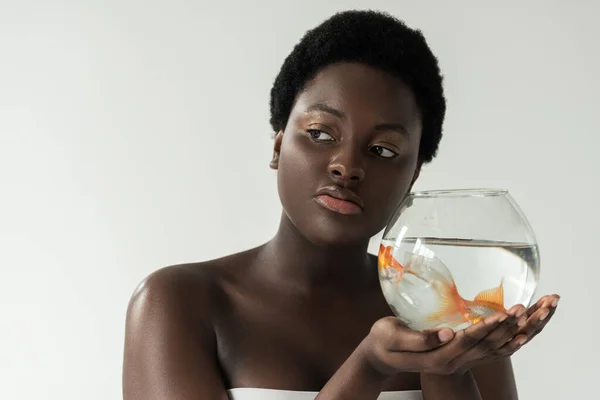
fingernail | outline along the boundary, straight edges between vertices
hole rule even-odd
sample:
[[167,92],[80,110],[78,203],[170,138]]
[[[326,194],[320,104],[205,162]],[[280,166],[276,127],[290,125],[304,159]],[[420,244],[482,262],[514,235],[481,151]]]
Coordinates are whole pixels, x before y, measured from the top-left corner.
[[521,309],[517,312],[516,317],[517,318],[518,318],[525,314],[526,310],[522,309]]
[[526,323],[526,318],[520,318],[517,323],[518,326],[521,327],[525,325]]
[[552,307],[556,308],[559,302],[559,301],[558,297],[557,299],[554,299],[552,303]]
[[503,322],[507,319],[508,315],[503,315],[503,316],[499,318],[498,322],[500,323]]
[[524,338],[522,338],[518,340],[517,343],[518,346],[522,346],[526,341],[528,339]]
[[453,338],[453,334],[451,331],[447,330],[442,330],[438,332],[438,334],[439,340],[442,342],[446,342]]
[[546,312],[545,312],[541,314],[539,319],[541,320],[539,321],[542,321],[546,319],[548,317],[549,313],[547,310]]

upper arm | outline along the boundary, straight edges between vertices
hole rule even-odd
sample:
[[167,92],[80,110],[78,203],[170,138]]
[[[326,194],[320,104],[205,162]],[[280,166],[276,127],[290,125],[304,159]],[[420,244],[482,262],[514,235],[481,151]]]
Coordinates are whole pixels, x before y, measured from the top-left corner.
[[138,288],[133,295],[127,310],[123,372],[123,400],[172,400],[213,399],[224,400],[228,398],[216,360],[216,339],[209,316],[210,303],[207,299],[208,295],[196,294],[190,298],[190,281],[183,271],[170,267],[152,273]]
[[501,359],[472,369],[473,374],[478,386],[481,396],[483,400],[518,400],[518,395],[511,359],[506,357]]

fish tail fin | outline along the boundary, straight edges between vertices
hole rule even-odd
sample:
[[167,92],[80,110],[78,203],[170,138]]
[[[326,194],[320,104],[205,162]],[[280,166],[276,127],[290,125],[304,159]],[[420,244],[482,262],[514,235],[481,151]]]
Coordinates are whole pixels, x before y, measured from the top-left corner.
[[500,284],[498,287],[482,291],[474,298],[474,302],[485,302],[497,305],[498,306],[504,308],[504,292],[503,283],[504,279],[503,277]]
[[443,282],[438,282],[439,307],[436,311],[428,316],[425,322],[432,323],[435,321],[443,321],[457,323],[465,320],[463,315],[464,301],[458,292],[458,290],[455,284],[449,285]]

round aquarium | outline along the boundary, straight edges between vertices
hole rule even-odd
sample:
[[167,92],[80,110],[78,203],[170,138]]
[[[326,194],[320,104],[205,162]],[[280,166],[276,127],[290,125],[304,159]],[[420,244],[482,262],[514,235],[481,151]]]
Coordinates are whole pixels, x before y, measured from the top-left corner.
[[478,189],[458,190],[415,192],[407,196],[385,229],[378,255],[378,271],[382,291],[393,312],[413,330],[422,330],[448,327],[456,331],[478,322],[497,311],[506,310],[517,304],[530,305],[539,277],[539,251],[535,236],[526,218],[515,201],[506,190]]

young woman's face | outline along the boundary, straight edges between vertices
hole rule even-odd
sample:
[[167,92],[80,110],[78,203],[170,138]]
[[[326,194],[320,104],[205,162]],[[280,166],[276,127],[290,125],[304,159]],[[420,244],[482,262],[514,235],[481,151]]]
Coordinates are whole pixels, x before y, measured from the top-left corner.
[[284,131],[278,133],[275,140],[275,157],[271,167],[278,169],[278,188],[284,211],[298,230],[312,242],[320,244],[349,244],[363,242],[381,231],[418,176],[420,165],[418,157],[421,134],[421,120],[413,93],[401,80],[383,71],[359,63],[338,63],[323,69],[304,89],[297,97]]

